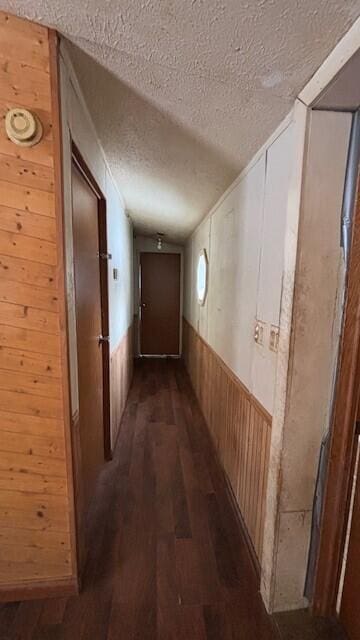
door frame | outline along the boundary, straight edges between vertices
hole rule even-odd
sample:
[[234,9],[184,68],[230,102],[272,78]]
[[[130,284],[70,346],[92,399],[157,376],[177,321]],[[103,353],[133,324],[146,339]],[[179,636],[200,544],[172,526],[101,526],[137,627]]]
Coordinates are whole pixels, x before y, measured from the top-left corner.
[[[86,163],[81,153],[72,139],[71,142],[71,159],[97,198],[98,204],[99,255],[100,290],[101,298],[101,327],[102,335],[109,336],[109,313],[108,290],[108,261],[107,240],[107,210],[106,199]],[[109,341],[102,343],[103,395],[103,426],[104,448],[104,457],[105,461],[111,460],[112,456],[111,443],[110,404],[110,346]]]
[[341,339],[337,377],[335,389],[331,433],[318,553],[312,607],[314,615],[329,616],[336,614],[336,606],[348,520],[353,467],[355,438],[354,429],[360,392],[360,297],[360,172],[357,179],[357,187],[353,220],[352,237],[347,278],[343,328]]

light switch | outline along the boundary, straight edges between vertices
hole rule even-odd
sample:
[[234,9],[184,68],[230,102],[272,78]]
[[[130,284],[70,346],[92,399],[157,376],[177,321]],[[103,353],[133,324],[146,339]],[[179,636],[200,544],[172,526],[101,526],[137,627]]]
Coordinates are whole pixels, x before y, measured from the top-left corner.
[[114,280],[118,280],[118,268],[114,267],[113,270],[113,278]]
[[270,331],[269,349],[275,352],[279,351],[278,350],[279,338],[279,327],[272,325],[271,324]]

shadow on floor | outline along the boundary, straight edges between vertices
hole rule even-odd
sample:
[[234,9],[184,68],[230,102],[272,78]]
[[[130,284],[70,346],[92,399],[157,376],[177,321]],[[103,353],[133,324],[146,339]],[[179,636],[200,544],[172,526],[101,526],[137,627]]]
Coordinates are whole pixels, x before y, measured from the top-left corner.
[[312,617],[307,610],[278,613],[273,616],[280,635],[281,640],[348,640],[348,637],[342,629],[340,624],[336,620],[332,620]]

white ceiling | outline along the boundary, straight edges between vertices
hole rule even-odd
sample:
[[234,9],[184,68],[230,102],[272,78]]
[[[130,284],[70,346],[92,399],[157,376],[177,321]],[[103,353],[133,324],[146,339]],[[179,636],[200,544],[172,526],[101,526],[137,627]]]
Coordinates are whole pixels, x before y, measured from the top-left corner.
[[360,13],[360,0],[25,0],[0,0],[0,8],[55,27],[81,49],[72,48],[72,56],[89,108],[110,163],[137,229],[144,233],[164,232],[169,240],[181,241],[186,237],[289,111],[296,96]]

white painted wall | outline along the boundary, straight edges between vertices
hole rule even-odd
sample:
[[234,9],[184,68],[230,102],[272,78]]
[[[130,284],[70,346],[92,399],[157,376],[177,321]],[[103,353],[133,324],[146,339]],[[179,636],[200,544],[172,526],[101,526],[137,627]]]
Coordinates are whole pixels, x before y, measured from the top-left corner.
[[[139,278],[140,256],[141,253],[152,252],[158,252],[156,239],[144,236],[135,236],[134,241],[133,263],[134,275],[134,315],[136,319],[137,334],[135,338],[135,351],[138,356],[140,352],[139,323],[138,325],[139,311]],[[181,258],[180,287],[180,312],[179,316],[180,334],[180,339],[179,352],[181,355],[182,349],[182,324],[181,320],[183,315],[183,302],[184,280],[184,250],[183,246],[171,243],[163,242],[161,252],[164,253],[173,253],[180,254]]]
[[[113,255],[108,265],[109,277],[108,283],[109,303],[110,353],[115,350],[131,323],[133,316],[133,277],[132,264],[133,238],[132,225],[125,212],[123,199],[113,179],[85,103],[66,49],[66,44],[62,40],[61,45],[60,72],[61,92],[61,107],[63,146],[64,192],[67,296],[70,354],[71,401],[73,415],[78,409],[78,389],[74,282],[71,183],[71,139],[73,139],[104,195],[107,203],[107,233],[108,251]],[[118,269],[119,277],[117,281],[113,278],[113,267]]]
[[[108,171],[106,171],[106,188],[105,192],[107,200],[108,250],[112,255],[109,265],[109,310],[110,332],[110,352],[114,351],[127,331],[133,319],[133,279],[132,274],[133,252],[133,233],[131,223],[125,214],[119,198],[119,194]],[[118,280],[113,279],[113,267],[118,269]]]
[[191,237],[185,247],[184,252],[184,280],[185,284],[184,291],[184,315],[191,323],[198,332],[207,340],[208,330],[208,306],[209,296],[206,297],[204,305],[199,305],[197,299],[197,294],[195,284],[196,280],[197,260],[201,250],[205,249],[207,255],[210,271],[210,240],[211,218],[207,217],[197,229]]
[[254,348],[253,337],[256,313],[263,207],[265,172],[265,153],[237,185],[211,217],[211,277],[209,281],[209,299],[208,342],[247,387],[251,391],[251,370]]
[[[280,129],[245,170],[188,240],[185,251],[185,317],[271,414],[273,410],[274,389],[276,369],[276,354],[269,349],[270,325],[279,325],[284,249],[285,224],[288,190],[293,157],[293,124],[290,116]],[[203,308],[197,303],[196,288],[196,272],[199,253],[205,247],[209,260],[209,286],[207,299]],[[258,346],[254,340],[255,319],[261,320],[265,325],[264,343]]]

